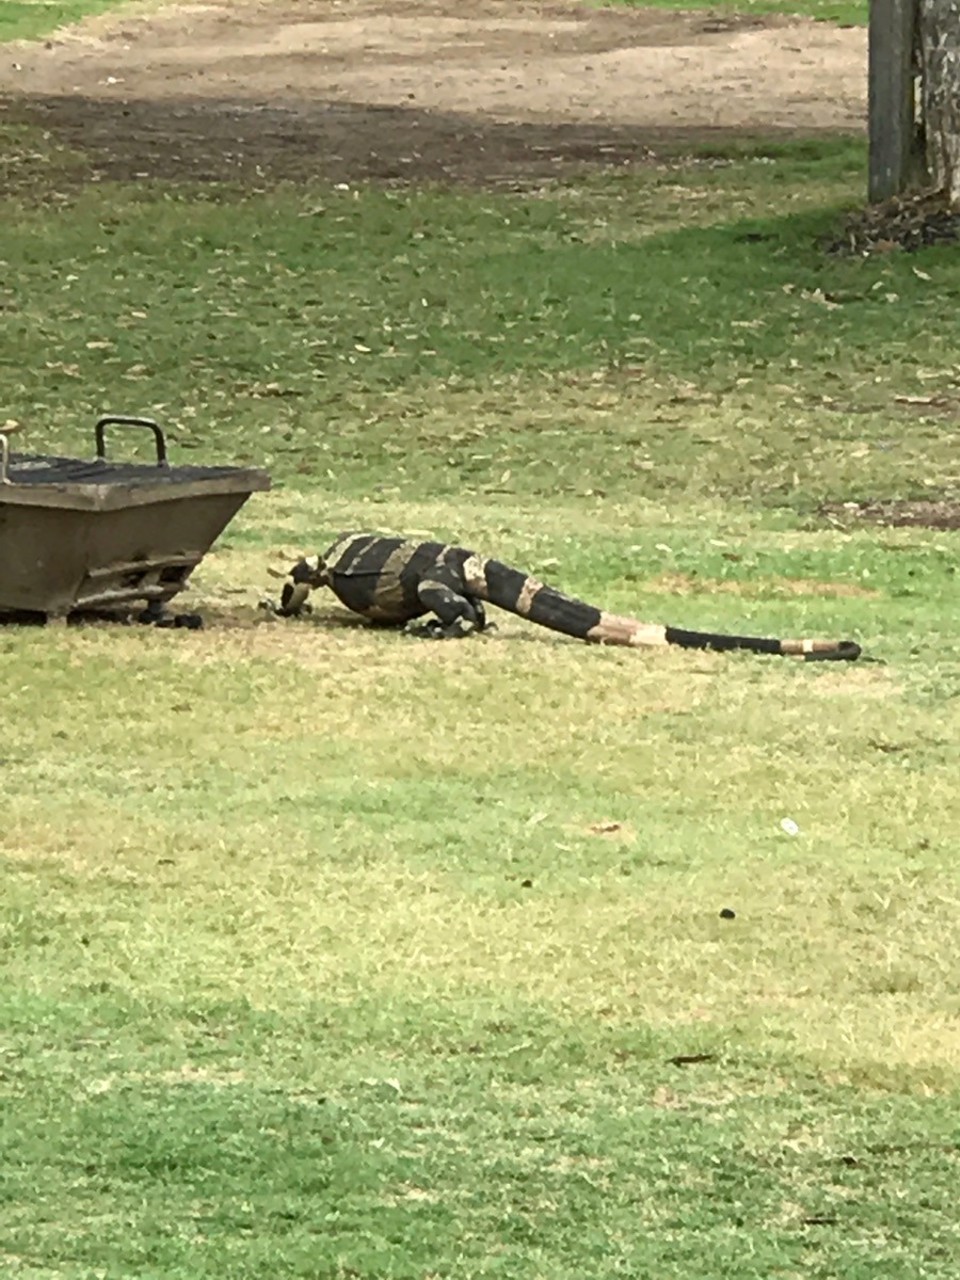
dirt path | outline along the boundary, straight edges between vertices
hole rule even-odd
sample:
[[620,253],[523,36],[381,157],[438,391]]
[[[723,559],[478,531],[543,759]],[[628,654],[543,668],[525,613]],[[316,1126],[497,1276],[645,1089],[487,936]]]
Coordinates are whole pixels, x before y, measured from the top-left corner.
[[368,177],[394,181],[429,178],[469,182],[526,182],[582,162],[619,163],[642,158],[657,144],[731,133],[808,134],[826,130],[863,131],[865,116],[866,31],[784,19],[670,13],[503,0],[362,0],[215,0],[91,20],[44,43],[7,45],[0,55],[0,117],[41,122],[59,138],[86,151],[99,175],[269,180],[314,174],[344,180]]

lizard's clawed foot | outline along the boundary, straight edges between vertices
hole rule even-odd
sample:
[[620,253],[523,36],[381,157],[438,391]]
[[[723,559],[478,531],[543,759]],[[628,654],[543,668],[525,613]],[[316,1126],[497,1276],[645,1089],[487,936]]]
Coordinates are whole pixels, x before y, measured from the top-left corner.
[[494,633],[497,629],[497,624],[487,620],[486,612],[481,601],[474,599],[472,604],[476,617],[476,628],[478,632],[487,633]]
[[459,617],[447,624],[443,624],[439,618],[416,619],[408,623],[404,628],[404,633],[421,638],[436,639],[456,639],[465,638],[478,632],[477,624],[469,619]]

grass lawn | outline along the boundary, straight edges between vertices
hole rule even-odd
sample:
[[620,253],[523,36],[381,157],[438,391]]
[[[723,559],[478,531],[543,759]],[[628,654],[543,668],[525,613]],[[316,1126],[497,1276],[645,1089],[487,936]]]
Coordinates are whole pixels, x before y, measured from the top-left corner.
[[706,9],[716,13],[764,15],[776,14],[803,17],[846,25],[864,25],[868,22],[869,8],[868,0],[681,0],[603,0],[583,0],[594,7],[662,8],[672,10],[687,10]]
[[34,39],[76,22],[87,16],[98,14],[121,7],[122,0],[0,0],[0,41]]
[[[0,41],[38,38],[86,17],[122,7],[144,8],[146,0],[22,0],[0,0]],[[654,7],[678,10],[710,9],[719,13],[728,12],[763,14],[775,13],[813,17],[820,20],[859,25],[867,21],[868,7],[864,0],[641,0],[611,0],[611,4],[638,7]],[[583,0],[595,6],[595,0]],[[147,0],[153,5],[159,0]]]
[[[4,137],[7,160],[27,160],[33,187],[2,199],[3,416],[21,423],[23,447],[87,452],[97,412],[153,413],[168,425],[174,460],[252,461],[272,469],[274,492],[252,499],[198,573],[189,599],[208,616],[206,631],[4,629],[0,636],[3,809],[0,844],[0,1274],[46,1280],[304,1277],[712,1280],[955,1278],[960,1235],[955,1207],[960,1161],[960,894],[955,857],[960,677],[954,532],[861,528],[817,515],[821,502],[955,496],[959,262],[952,248],[858,260],[825,257],[815,245],[863,191],[864,156],[859,143],[749,144],[524,194],[282,188],[268,193],[101,185],[53,199],[67,155],[22,129]],[[459,538],[610,608],[680,625],[858,638],[877,663],[844,667],[706,654],[641,655],[582,646],[501,615],[495,636],[437,646],[350,625],[331,603],[303,622],[262,621],[255,607],[274,567],[361,525]]]

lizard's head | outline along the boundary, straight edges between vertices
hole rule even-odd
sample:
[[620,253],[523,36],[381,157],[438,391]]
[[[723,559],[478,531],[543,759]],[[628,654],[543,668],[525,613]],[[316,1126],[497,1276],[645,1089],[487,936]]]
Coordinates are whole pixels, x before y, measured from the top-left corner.
[[312,589],[327,585],[326,563],[320,555],[300,559],[290,570],[289,576],[293,584],[300,585],[305,585]]
[[279,605],[273,610],[281,616],[295,616],[304,609],[311,590],[327,585],[328,580],[325,561],[319,556],[300,558],[285,575],[270,571],[275,577],[283,576],[285,580],[281,592]]

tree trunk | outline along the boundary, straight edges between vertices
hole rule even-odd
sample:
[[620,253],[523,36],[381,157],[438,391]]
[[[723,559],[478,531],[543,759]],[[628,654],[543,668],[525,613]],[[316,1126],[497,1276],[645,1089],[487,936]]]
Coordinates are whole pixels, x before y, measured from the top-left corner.
[[918,39],[921,76],[921,101],[926,164],[931,185],[946,195],[953,207],[960,208],[960,0],[919,0],[918,17]]

